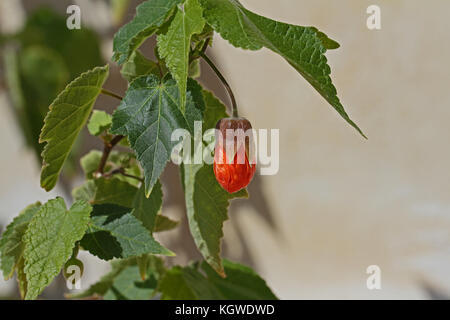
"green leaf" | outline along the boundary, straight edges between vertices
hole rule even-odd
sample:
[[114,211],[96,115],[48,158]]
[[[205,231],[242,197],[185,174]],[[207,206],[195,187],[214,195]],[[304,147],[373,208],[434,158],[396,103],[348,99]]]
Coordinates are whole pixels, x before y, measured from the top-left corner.
[[109,260],[113,258],[127,258],[149,253],[167,255],[174,255],[171,251],[163,247],[153,238],[148,230],[143,226],[141,222],[132,215],[131,209],[112,205],[95,205],[90,224],[87,232],[80,243],[82,247],[98,257],[105,260]]
[[24,269],[25,265],[25,261],[23,257],[21,257],[17,266],[17,279],[19,290],[19,294],[20,292],[21,299],[24,299],[26,295],[28,284],[26,277],[26,275]]
[[28,285],[25,299],[35,299],[60,271],[65,262],[70,258],[75,242],[80,240],[83,236],[87,228],[92,207],[86,201],[76,201],[68,211],[62,198],[56,198],[45,203],[34,216],[30,222],[24,236],[24,240],[25,245],[24,252],[25,265],[24,269]]
[[201,70],[200,61],[199,59],[195,59],[189,66],[188,77],[195,79],[199,78],[201,75]]
[[274,300],[278,298],[276,297],[263,279],[252,269],[246,266],[224,259],[223,262],[225,271],[227,275],[225,279],[220,277],[207,263],[203,262],[202,267],[206,274],[210,283],[214,285],[226,299],[239,300]]
[[240,264],[224,260],[224,266],[227,277],[222,279],[206,262],[196,263],[187,267],[182,267],[176,266],[166,272],[160,282],[158,289],[162,294],[161,298],[164,300],[263,300],[273,300],[277,299],[264,280],[250,268]]
[[113,299],[115,300],[119,299],[140,300],[147,300],[151,298],[155,293],[157,285],[157,281],[153,274],[149,274],[149,276],[146,280],[142,280],[140,274],[138,266],[130,266],[122,271],[114,280],[112,286],[109,291],[105,296],[105,300]]
[[161,183],[158,180],[148,198],[145,195],[145,189],[143,185],[139,191],[138,191],[134,199],[132,212],[135,217],[142,222],[143,225],[152,233],[154,229],[156,218],[162,207],[163,196]]
[[161,215],[157,215],[156,217],[156,221],[155,226],[153,231],[155,232],[159,232],[168,231],[173,229],[178,226],[179,222],[171,219],[165,216]]
[[148,59],[141,54],[139,50],[135,50],[131,55],[129,59],[122,67],[120,72],[123,77],[130,83],[138,77],[140,76],[152,74],[159,76],[159,69],[157,63]]
[[[102,157],[102,152],[98,150],[91,150],[88,154],[84,155],[80,160],[80,164],[84,172],[87,179],[92,179],[93,177],[93,173],[97,170]],[[105,170],[109,170],[106,167]]]
[[109,179],[104,178],[100,178],[95,180],[96,190],[93,202],[93,204],[113,204],[124,207],[131,208],[133,205],[133,200],[138,190],[137,188],[133,186],[128,183],[115,178]]
[[220,256],[220,244],[223,233],[222,229],[224,221],[228,219],[227,213],[230,199],[241,197],[248,197],[247,191],[244,189],[236,193],[230,194],[219,185],[214,175],[212,165],[183,165],[182,175],[184,184],[186,206],[189,225],[191,233],[198,248],[205,259],[213,268],[218,273],[222,276],[226,276],[225,275]]
[[92,285],[86,291],[76,294],[68,295],[69,298],[75,298],[100,297],[104,296],[104,300],[113,299],[147,299],[154,295],[155,282],[161,278],[166,271],[164,264],[161,258],[151,255],[143,255],[147,262],[146,274],[150,275],[150,281],[144,281],[136,276],[137,258],[115,260],[111,262],[112,270],[108,273],[100,278],[98,282]]
[[202,8],[197,0],[187,0],[183,8],[177,8],[175,17],[172,21],[166,34],[159,35],[157,40],[158,50],[159,54],[164,60],[173,77],[177,82],[180,93],[180,104],[182,112],[184,113],[185,107],[188,74],[189,70],[189,55],[191,48],[191,37],[195,34],[202,33],[205,23],[202,14]]
[[174,7],[183,1],[181,0],[149,0],[136,7],[136,15],[132,21],[122,27],[114,36],[113,48],[114,54],[113,59],[120,64],[126,62],[132,53],[134,51],[149,37],[155,33],[157,29],[161,26],[171,14]]
[[42,205],[38,202],[25,208],[6,228],[0,240],[0,270],[1,268],[5,281],[12,277],[14,271],[18,266],[23,255],[24,245],[22,239],[30,221],[40,207]]
[[159,285],[158,290],[162,293],[161,300],[218,300],[223,298],[216,288],[210,284],[206,278],[194,268],[192,266],[188,267],[182,267],[176,266],[166,272]]
[[138,78],[132,82],[123,100],[113,115],[112,133],[128,136],[131,147],[137,154],[137,158],[144,170],[146,197],[150,194],[170,158],[173,147],[179,142],[171,140],[172,132],[176,129],[181,128],[193,130],[193,120],[202,120],[202,106],[198,106],[198,87],[193,80],[188,83],[189,92],[187,96],[186,115],[182,114],[179,108],[179,95],[175,80],[170,79],[162,82],[154,75],[150,75]]
[[80,131],[86,123],[93,106],[108,75],[108,66],[95,68],[83,74],[68,85],[58,96],[53,102],[47,115],[44,122],[40,137],[40,143],[47,142],[42,154],[43,160],[43,165],[41,173],[41,186],[48,191],[52,189],[56,184],[58,176],[67,157]]
[[97,136],[108,130],[111,125],[112,121],[112,116],[105,112],[106,111],[97,110],[93,110],[92,114],[87,126],[89,131],[91,135]]
[[228,113],[226,112],[226,108],[224,104],[209,91],[204,90],[202,91],[205,103],[205,108],[203,124],[203,131],[210,129],[214,129],[217,123],[220,119],[228,117]]
[[349,117],[337,96],[337,92],[330,77],[331,71],[325,56],[326,48],[336,48],[337,44],[313,27],[304,27],[278,22],[256,14],[246,9],[236,0],[200,0],[204,10],[204,16],[208,23],[225,39],[236,47],[253,50],[258,50],[265,47],[280,55],[304,77],[333,107],[341,116],[363,136],[365,137],[361,130]]

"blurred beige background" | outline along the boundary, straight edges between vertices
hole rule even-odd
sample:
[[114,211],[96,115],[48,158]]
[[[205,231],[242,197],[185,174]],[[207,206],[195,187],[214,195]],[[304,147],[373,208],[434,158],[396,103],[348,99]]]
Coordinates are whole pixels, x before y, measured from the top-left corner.
[[[278,175],[262,177],[264,192],[269,199],[278,227],[276,234],[256,216],[254,210],[243,207],[231,215],[231,219],[244,230],[258,270],[281,299],[330,299],[429,298],[423,286],[432,286],[444,293],[450,293],[450,186],[448,138],[450,134],[450,65],[447,59],[450,54],[449,1],[389,0],[366,1],[360,0],[241,0],[248,9],[271,18],[298,25],[314,25],[341,44],[341,48],[326,53],[332,68],[332,77],[342,102],[350,115],[370,138],[366,141],[344,122],[304,79],[281,58],[268,50],[249,52],[234,48],[219,37],[215,38],[214,48],[210,52],[233,87],[243,115],[250,119],[255,128],[280,128],[280,169]],[[39,188],[39,171],[30,152],[24,149],[3,91],[0,95],[0,144],[2,152],[0,171],[0,223],[5,224],[29,203],[54,197],[57,192],[47,193]],[[382,289],[369,291],[366,287],[366,268],[373,264],[380,266],[382,273]],[[366,26],[367,6],[377,4],[381,7],[382,30],[369,31]],[[107,267],[94,261],[90,266],[86,282],[94,281]],[[226,222],[226,238],[233,244],[233,223]],[[0,291],[11,290],[11,284],[0,281]]]

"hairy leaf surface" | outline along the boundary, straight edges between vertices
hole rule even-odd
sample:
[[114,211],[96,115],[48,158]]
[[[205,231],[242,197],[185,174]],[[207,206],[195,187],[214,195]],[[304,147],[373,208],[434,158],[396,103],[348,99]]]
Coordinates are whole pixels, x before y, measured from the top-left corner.
[[75,242],[82,238],[87,228],[92,207],[86,202],[81,200],[74,203],[68,211],[63,198],[56,198],[41,206],[30,222],[24,236],[24,256],[25,262],[24,271],[26,275],[28,286],[25,299],[35,299],[60,271],[65,262],[70,258]]
[[148,197],[164,169],[169,159],[173,148],[178,142],[171,140],[172,132],[176,129],[181,128],[192,131],[194,120],[202,120],[202,106],[198,105],[197,99],[200,93],[198,85],[192,79],[192,85],[188,85],[189,91],[187,96],[186,113],[182,113],[179,108],[179,95],[176,82],[171,79],[161,82],[154,74],[137,78],[130,86],[123,100],[113,115],[113,123],[111,131],[115,134],[128,135],[131,147],[137,153],[137,158],[144,170],[146,195]]
[[40,143],[47,142],[42,154],[43,160],[43,165],[41,173],[41,186],[48,191],[52,189],[56,184],[60,172],[64,164],[79,133],[86,123],[96,100],[108,75],[108,66],[95,68],[83,74],[68,85],[58,96],[50,106],[50,109],[44,121],[44,125],[41,132],[40,139]]

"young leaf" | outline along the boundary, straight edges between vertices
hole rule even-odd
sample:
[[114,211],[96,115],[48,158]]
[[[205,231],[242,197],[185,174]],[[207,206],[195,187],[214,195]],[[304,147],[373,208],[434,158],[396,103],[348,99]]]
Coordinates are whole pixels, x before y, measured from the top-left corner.
[[26,275],[28,286],[25,299],[35,299],[60,271],[65,262],[70,258],[75,242],[80,240],[83,236],[87,228],[92,207],[85,201],[76,201],[68,211],[64,201],[61,197],[56,199],[50,200],[39,209],[30,222],[24,236],[24,256],[25,262],[24,271]]
[[127,61],[133,51],[134,51],[149,37],[154,34],[159,27],[163,25],[167,18],[171,13],[174,7],[184,0],[149,0],[136,7],[136,15],[132,21],[122,27],[114,36],[113,47],[114,54],[113,59],[121,64]]
[[150,194],[170,158],[171,152],[177,141],[171,141],[172,132],[177,128],[191,129],[191,123],[193,119],[202,120],[201,112],[195,101],[197,94],[189,92],[186,107],[186,115],[182,114],[179,108],[179,96],[176,82],[172,79],[161,82],[154,74],[137,78],[130,86],[123,100],[113,115],[113,123],[111,131],[115,134],[128,135],[131,147],[137,153],[137,158],[144,170],[146,197]]
[[22,239],[30,221],[40,207],[42,205],[38,202],[31,205],[24,209],[6,228],[0,240],[0,268],[6,281],[13,276],[14,271],[18,266],[22,258],[24,245]]
[[67,157],[80,131],[86,123],[93,106],[108,75],[108,65],[104,67],[98,67],[81,75],[69,84],[58,96],[50,106],[50,109],[45,119],[40,138],[40,143],[47,142],[42,154],[43,160],[43,165],[41,173],[41,186],[48,191],[52,189],[56,184],[58,176]]
[[242,300],[276,300],[277,298],[273,293],[264,280],[252,269],[246,266],[224,259],[223,262],[224,268],[227,275],[225,279],[218,276],[217,274],[207,263],[203,262],[201,266],[208,278],[209,282],[215,286],[221,293],[225,299]]
[[292,25],[272,20],[254,13],[246,9],[236,0],[200,0],[204,10],[204,16],[208,23],[225,39],[236,47],[253,50],[258,50],[265,47],[280,55],[304,77],[333,107],[341,116],[363,136],[365,137],[361,130],[349,117],[337,96],[337,92],[330,77],[331,71],[325,56],[326,48],[335,48],[339,45],[315,28]]
[[225,277],[220,255],[220,243],[223,236],[222,228],[224,221],[228,219],[227,213],[230,199],[241,197],[248,197],[247,191],[244,189],[233,194],[230,194],[219,185],[214,175],[212,165],[183,165],[182,175],[184,183],[186,208],[191,233],[198,248],[205,259],[212,267],[216,272]]
[[155,224],[157,215],[161,211],[162,205],[163,196],[162,191],[162,187],[159,181],[157,181],[148,199],[145,195],[145,189],[143,185],[136,195],[133,204],[133,210],[132,212],[135,217],[142,222],[142,223],[152,234]]
[[155,232],[159,232],[168,231],[173,229],[178,226],[179,222],[171,219],[165,216],[161,215],[157,215],[156,218],[155,226],[153,231]]
[[182,112],[184,113],[186,96],[188,72],[189,72],[189,58],[191,38],[194,34],[202,33],[205,23],[202,14],[202,8],[197,0],[187,0],[183,8],[178,8],[175,17],[172,21],[166,34],[162,34],[158,36],[158,51],[160,55],[165,61],[173,77],[177,82],[180,93],[180,104]]
[[[90,152],[83,156],[80,160],[80,164],[83,171],[84,172],[87,179],[92,179],[93,177],[93,173],[97,170],[102,157],[102,152],[98,150],[91,150]],[[105,170],[109,170],[107,169],[105,168]]]
[[195,79],[199,78],[201,75],[201,70],[200,61],[201,60],[197,59],[192,62],[191,62],[189,66],[188,77]]
[[87,126],[89,131],[91,135],[97,136],[109,129],[111,125],[112,119],[111,115],[110,115],[104,111],[98,110],[94,110],[89,121]]
[[139,50],[135,50],[131,55],[129,59],[122,67],[120,72],[123,77],[130,83],[138,77],[140,76],[152,74],[159,76],[159,69],[157,63],[148,59],[141,54]]
[[153,238],[148,230],[144,227],[140,221],[133,216],[130,209],[113,205],[95,205],[88,230],[80,243],[83,248],[102,259],[107,260],[114,258],[127,258],[149,253],[167,255],[174,255],[171,251],[163,247]]

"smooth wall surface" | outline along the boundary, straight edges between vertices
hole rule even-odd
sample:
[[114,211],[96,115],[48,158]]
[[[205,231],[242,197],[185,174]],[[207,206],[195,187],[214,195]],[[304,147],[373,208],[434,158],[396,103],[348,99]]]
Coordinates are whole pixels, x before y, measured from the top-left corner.
[[[259,14],[285,22],[302,25],[314,25],[341,44],[341,48],[326,53],[332,69],[332,77],[340,98],[348,113],[370,138],[366,141],[348,125],[304,79],[280,57],[265,49],[254,53],[236,49],[217,36],[211,53],[234,89],[243,115],[250,119],[255,128],[280,128],[280,169],[277,175],[262,177],[265,195],[269,198],[279,229],[276,235],[249,209],[243,209],[232,216],[245,232],[258,269],[280,298],[299,299],[325,298],[330,299],[428,298],[425,287],[431,286],[450,294],[450,196],[450,183],[448,138],[450,134],[450,82],[449,1],[389,0],[370,1],[354,0],[241,0],[247,8]],[[0,171],[0,223],[6,224],[27,204],[52,197],[39,188],[39,168],[35,167],[31,153],[25,150],[4,96],[0,95],[0,144],[2,152]],[[382,273],[382,290],[368,290],[366,286],[366,267],[378,264]],[[382,29],[371,31],[366,28],[367,6],[377,4],[381,7]],[[227,221],[226,238],[233,242],[233,226]],[[90,272],[93,282],[103,269]],[[1,290],[7,288],[6,283],[0,282]]]

